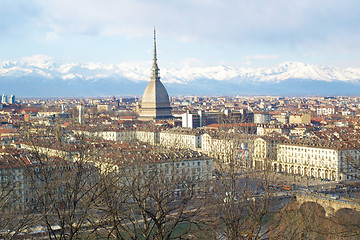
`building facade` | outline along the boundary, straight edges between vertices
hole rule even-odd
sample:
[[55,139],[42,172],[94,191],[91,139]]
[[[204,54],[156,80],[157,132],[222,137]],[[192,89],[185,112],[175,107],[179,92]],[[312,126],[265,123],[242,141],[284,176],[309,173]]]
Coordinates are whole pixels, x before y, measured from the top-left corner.
[[359,175],[358,170],[353,167],[351,163],[359,161],[360,151],[357,149],[353,149],[345,147],[331,146],[310,144],[306,145],[305,144],[283,143],[278,145],[277,150],[277,161],[272,164],[275,171],[283,172],[309,177],[338,181],[358,179]]
[[160,134],[160,145],[166,147],[171,148],[175,148],[188,149],[197,150],[201,149],[201,134],[197,131],[189,129],[169,129],[171,130],[161,131]]
[[182,119],[182,127],[185,128],[193,128],[202,127],[203,125],[202,126],[201,116],[198,114],[192,114],[188,112],[185,113],[181,115]]
[[335,114],[337,110],[336,107],[320,107],[316,109],[317,116],[318,115],[330,115]]
[[281,138],[277,137],[271,137],[265,136],[263,137],[259,137],[254,140],[254,144],[253,161],[253,167],[256,169],[271,169],[271,167],[272,163],[276,161],[277,157],[277,145],[280,141],[281,143]]
[[1,103],[5,103],[4,104],[8,103],[8,98],[6,94],[2,94],[2,96]]
[[255,113],[254,116],[254,123],[261,124],[265,124],[270,123],[271,117],[271,115],[267,113]]

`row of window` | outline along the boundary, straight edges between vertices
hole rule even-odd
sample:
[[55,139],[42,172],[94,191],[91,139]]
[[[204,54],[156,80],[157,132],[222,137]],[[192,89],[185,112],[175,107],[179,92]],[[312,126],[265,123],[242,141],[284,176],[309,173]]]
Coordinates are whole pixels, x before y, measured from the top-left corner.
[[320,166],[329,168],[330,167],[336,167],[337,164],[333,162],[319,162],[315,160],[309,161],[304,160],[290,159],[284,158],[280,158],[280,161],[283,162],[299,164],[305,165],[309,165]]
[[298,147],[280,146],[279,147],[279,151],[287,152],[286,150],[294,151],[305,152],[323,153],[328,154],[335,154],[336,152],[335,150],[317,149],[312,148]]

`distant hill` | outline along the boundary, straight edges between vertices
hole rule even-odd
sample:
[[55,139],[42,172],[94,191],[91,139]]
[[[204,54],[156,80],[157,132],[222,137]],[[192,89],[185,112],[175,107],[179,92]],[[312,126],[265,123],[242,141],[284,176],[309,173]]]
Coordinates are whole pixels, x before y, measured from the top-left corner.
[[[222,66],[199,68],[184,67],[180,68],[161,69],[162,80],[170,95],[360,95],[360,69],[354,68],[339,69],[339,68],[294,62],[280,64],[273,68],[260,68],[256,69],[246,68],[238,68],[227,66]],[[42,96],[46,97],[59,96],[93,96],[116,95],[142,95],[149,80],[151,66],[145,66],[133,64],[117,64],[107,65],[91,63],[85,64],[60,64],[49,61],[33,62],[17,61],[11,62],[7,61],[0,63],[0,81],[2,92],[8,94],[13,94],[17,96]]]

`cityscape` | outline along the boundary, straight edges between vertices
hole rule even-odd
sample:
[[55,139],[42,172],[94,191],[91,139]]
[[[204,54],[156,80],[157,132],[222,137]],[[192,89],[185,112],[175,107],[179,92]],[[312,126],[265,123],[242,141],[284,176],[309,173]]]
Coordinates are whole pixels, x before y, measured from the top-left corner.
[[[360,239],[360,82],[358,27],[351,22],[359,20],[360,5],[350,0],[342,5],[294,1],[294,5],[257,1],[253,3],[224,1],[228,4],[209,1],[181,5],[177,3],[107,2],[66,1],[62,3],[53,0],[48,3],[37,1],[0,3],[0,19],[17,19],[12,27],[4,23],[0,23],[0,32],[6,35],[0,42],[0,80],[1,86],[0,121],[0,239],[265,239]],[[184,21],[175,20],[185,8]],[[323,15],[313,8],[322,6]],[[119,49],[124,62],[118,63]],[[63,60],[60,64],[47,54]],[[167,19],[158,13],[173,14]],[[150,15],[156,27],[148,24]],[[249,21],[249,26],[244,28],[242,21]],[[276,26],[284,20],[282,29]],[[224,24],[217,32],[213,29]]]

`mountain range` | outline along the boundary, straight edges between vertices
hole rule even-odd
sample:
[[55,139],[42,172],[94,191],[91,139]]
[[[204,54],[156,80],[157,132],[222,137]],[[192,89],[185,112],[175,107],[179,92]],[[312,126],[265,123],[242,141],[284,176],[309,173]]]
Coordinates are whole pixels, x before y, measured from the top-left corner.
[[[360,89],[360,68],[340,68],[329,66],[309,64],[298,62],[287,62],[274,67],[250,68],[226,66],[222,65],[211,67],[193,67],[161,68],[161,74],[162,80],[170,95],[284,95],[294,95],[298,96],[309,95],[359,95]],[[57,97],[62,96],[66,97],[83,96],[141,96],[150,78],[151,63],[138,64],[134,63],[111,64],[89,63],[84,64],[70,63],[61,64],[45,58],[39,60],[5,61],[0,63],[0,81],[2,93],[26,97]]]

